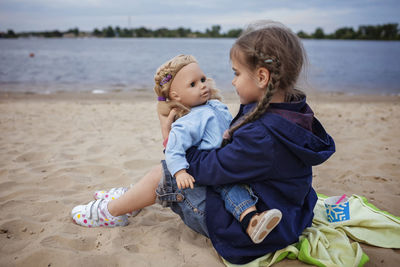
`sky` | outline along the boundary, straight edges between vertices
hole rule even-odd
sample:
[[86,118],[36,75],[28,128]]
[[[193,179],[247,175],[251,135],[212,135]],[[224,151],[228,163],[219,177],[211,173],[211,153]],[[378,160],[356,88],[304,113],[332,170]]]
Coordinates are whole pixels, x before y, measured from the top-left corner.
[[101,29],[108,26],[126,28],[137,28],[143,26],[154,30],[163,27],[171,29],[181,27],[204,31],[214,25],[220,25],[223,32],[236,28],[241,28],[255,20],[266,19],[280,21],[296,32],[302,30],[308,33],[314,32],[317,27],[321,27],[326,33],[330,33],[341,27],[352,27],[356,29],[361,25],[373,25],[389,23],[400,23],[400,0],[258,0],[178,0],[174,1],[166,0],[161,1],[149,0],[0,0],[0,31],[14,30],[15,32],[32,31],[58,30],[65,31],[69,29],[78,27],[80,31],[91,31],[95,28]]

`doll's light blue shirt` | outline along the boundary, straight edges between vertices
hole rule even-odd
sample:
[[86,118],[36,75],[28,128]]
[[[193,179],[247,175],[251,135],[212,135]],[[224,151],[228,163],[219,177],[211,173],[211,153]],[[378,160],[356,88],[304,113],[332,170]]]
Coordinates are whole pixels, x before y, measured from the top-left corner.
[[182,169],[187,169],[189,165],[186,159],[186,150],[193,146],[197,146],[201,150],[208,150],[219,147],[221,145],[223,133],[229,127],[232,117],[226,105],[217,100],[209,100],[206,104],[192,108],[188,114],[180,118],[173,123],[168,139],[168,141],[165,152],[165,156],[168,169],[172,175]]

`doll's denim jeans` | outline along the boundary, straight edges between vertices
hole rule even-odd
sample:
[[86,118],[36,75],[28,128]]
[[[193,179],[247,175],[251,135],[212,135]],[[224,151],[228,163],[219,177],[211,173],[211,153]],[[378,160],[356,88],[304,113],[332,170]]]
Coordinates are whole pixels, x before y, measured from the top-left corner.
[[242,184],[232,184],[228,185],[217,186],[213,189],[220,194],[225,204],[225,208],[239,221],[241,214],[247,209],[255,205],[258,201],[258,197],[254,194],[252,190],[248,185]]
[[209,238],[206,222],[206,214],[205,210],[206,204],[206,194],[207,186],[195,186],[193,190],[189,188],[181,190],[177,186],[175,178],[170,173],[167,168],[165,161],[163,159],[162,164],[163,175],[156,190],[156,202],[165,207],[170,207],[173,211],[179,215],[185,224],[195,231]]

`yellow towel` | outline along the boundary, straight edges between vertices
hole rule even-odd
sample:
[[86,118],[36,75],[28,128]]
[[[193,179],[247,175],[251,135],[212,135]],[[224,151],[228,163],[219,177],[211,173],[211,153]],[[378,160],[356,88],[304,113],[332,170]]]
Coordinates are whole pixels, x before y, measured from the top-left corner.
[[281,250],[263,256],[245,265],[238,265],[232,264],[224,260],[224,262],[228,267],[241,266],[251,267],[270,266],[280,261],[285,258],[295,259],[318,266],[363,266],[369,259],[367,255],[363,252],[360,245],[356,242],[351,243],[348,236],[359,242],[386,248],[400,248],[400,218],[380,210],[371,204],[363,197],[355,195],[349,198],[350,212],[350,220],[345,222],[337,223],[329,223],[327,220],[323,200],[328,197],[319,194],[317,203],[314,212],[314,217],[312,226],[304,230],[297,243],[289,246]]

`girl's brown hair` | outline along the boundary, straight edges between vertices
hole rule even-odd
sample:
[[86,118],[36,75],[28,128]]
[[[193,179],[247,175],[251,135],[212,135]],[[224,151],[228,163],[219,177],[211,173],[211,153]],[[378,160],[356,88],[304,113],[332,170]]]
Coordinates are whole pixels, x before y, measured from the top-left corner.
[[[198,63],[194,56],[188,55],[179,55],[161,65],[157,70],[154,79],[155,83],[154,90],[157,96],[165,99],[165,101],[158,101],[157,109],[159,114],[167,116],[172,108],[175,108],[177,111],[177,115],[175,119],[179,118],[187,114],[190,110],[190,108],[185,106],[177,101],[169,99],[169,94],[172,82],[178,72],[184,67],[189,64],[194,63]],[[221,100],[221,96],[218,89],[215,88],[215,82],[210,78],[206,78],[207,85],[210,89],[210,99],[216,99]]]
[[[253,110],[248,113],[237,123],[228,130],[231,137],[235,131],[242,126],[257,119],[266,112],[272,97],[276,91],[281,90],[285,93],[285,101],[289,101],[293,99],[297,99],[303,94],[300,90],[293,89],[306,59],[306,54],[300,39],[288,28],[282,24],[270,21],[262,21],[251,24],[248,27],[235,42],[230,51],[230,58],[234,58],[244,66],[253,74],[258,68],[263,67],[269,71],[270,76],[265,93]],[[226,145],[227,139],[224,143]]]

